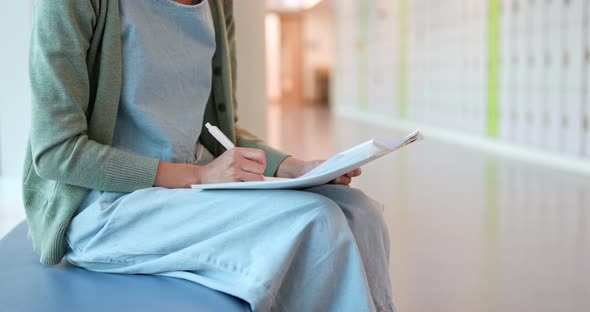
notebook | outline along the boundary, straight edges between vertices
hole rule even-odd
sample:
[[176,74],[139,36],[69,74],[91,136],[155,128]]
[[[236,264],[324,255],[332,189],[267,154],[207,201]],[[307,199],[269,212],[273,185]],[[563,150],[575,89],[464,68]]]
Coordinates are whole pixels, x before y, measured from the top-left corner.
[[288,179],[286,178],[270,178],[266,177],[264,181],[219,183],[213,184],[198,184],[190,186],[194,189],[208,190],[221,189],[300,189],[325,184],[340,176],[412,143],[423,139],[421,132],[417,130],[403,138],[389,142],[373,139],[358,145],[335,155],[328,159],[312,170],[297,178]]

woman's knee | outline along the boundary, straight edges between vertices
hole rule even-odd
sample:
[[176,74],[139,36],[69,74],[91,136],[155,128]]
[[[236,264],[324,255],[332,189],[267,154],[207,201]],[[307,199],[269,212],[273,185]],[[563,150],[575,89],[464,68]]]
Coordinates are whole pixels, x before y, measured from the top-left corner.
[[342,210],[334,201],[322,195],[309,192],[294,192],[297,198],[286,199],[292,203],[290,209],[293,216],[293,222],[301,222],[307,227],[318,228],[321,232],[328,231],[335,235],[346,234],[351,232],[345,216]]
[[360,190],[356,189],[354,193],[353,207],[350,209],[362,214],[363,219],[375,226],[382,228],[386,231],[386,227],[384,215],[384,206],[379,202],[373,199]]
[[340,208],[346,216],[353,232],[367,232],[368,228],[372,232],[381,237],[387,246],[389,243],[389,233],[384,216],[384,209],[383,205],[369,196],[359,189],[342,186],[333,186],[327,185],[314,190],[314,191],[324,195],[333,200]]
[[384,214],[384,206],[380,203],[371,198],[364,193],[359,191],[358,196],[357,194],[360,207],[364,212],[362,217],[366,224],[365,226],[374,228],[382,237],[387,246],[389,243],[389,231],[386,222]]
[[302,209],[312,212],[318,217],[327,219],[336,222],[341,221],[345,221],[344,215],[337,203],[330,199],[322,195],[306,192],[301,192],[301,197],[302,195],[307,203],[306,207]]
[[350,220],[354,222],[367,223],[371,225],[381,227],[385,225],[383,213],[384,209],[383,205],[370,197],[362,191],[358,189],[344,186],[332,185],[328,185],[315,189],[313,191],[328,197],[338,205],[347,217]]

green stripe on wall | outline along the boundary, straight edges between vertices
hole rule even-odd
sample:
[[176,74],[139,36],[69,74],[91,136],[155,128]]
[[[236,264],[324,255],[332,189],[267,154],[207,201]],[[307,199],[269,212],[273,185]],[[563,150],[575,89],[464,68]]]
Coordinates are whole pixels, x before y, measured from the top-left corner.
[[488,48],[488,66],[487,89],[487,135],[490,137],[497,137],[498,133],[498,93],[499,79],[498,75],[499,55],[499,0],[488,0],[488,40],[487,44]]
[[361,110],[366,111],[368,108],[368,78],[369,72],[368,55],[369,15],[369,0],[358,1],[359,7],[359,57],[359,103]]
[[407,43],[408,35],[408,24],[407,26],[408,9],[407,0],[399,0],[399,45],[398,76],[398,98],[399,118],[404,119],[407,117],[407,51],[408,47]]

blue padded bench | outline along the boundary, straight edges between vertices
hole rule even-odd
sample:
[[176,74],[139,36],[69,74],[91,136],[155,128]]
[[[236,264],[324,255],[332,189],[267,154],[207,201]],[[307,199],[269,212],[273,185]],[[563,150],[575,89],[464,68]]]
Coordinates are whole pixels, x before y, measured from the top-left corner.
[[27,238],[27,225],[23,222],[0,241],[0,311],[132,311],[205,311],[250,312],[249,305],[240,299],[210,289],[198,284],[179,279],[155,276],[107,274],[88,271],[71,265],[64,260],[60,265],[50,267],[41,265],[38,260],[38,256],[33,252],[31,243]]

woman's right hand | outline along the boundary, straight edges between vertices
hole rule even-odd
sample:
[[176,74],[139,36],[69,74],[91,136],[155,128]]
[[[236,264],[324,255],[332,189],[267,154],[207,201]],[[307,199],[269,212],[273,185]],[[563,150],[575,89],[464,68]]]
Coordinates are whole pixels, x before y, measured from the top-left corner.
[[259,181],[264,180],[262,175],[266,167],[266,159],[264,151],[259,149],[245,148],[236,147],[228,150],[217,158],[208,164],[200,167],[198,170],[199,184],[234,182]]
[[264,151],[258,149],[244,148],[234,148],[227,151],[207,165],[202,166],[180,163],[172,163],[160,161],[157,171],[154,183],[155,187],[178,188],[190,188],[192,184],[201,184],[231,182],[250,181],[263,181],[262,174],[266,168],[266,159]]

